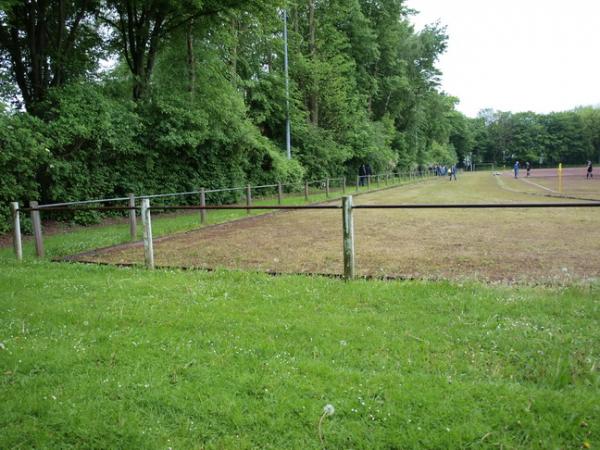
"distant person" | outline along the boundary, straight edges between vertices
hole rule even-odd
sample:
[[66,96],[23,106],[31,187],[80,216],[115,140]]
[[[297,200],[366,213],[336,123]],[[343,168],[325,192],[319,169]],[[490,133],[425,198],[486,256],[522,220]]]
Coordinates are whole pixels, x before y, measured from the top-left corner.
[[360,186],[364,186],[365,184],[365,179],[367,175],[367,170],[365,165],[363,162],[359,168],[358,172],[359,178],[359,184]]
[[457,170],[456,163],[449,168],[449,181],[452,181],[453,178],[456,182],[457,180],[456,174]]
[[528,161],[525,163],[526,169],[526,176],[529,177],[530,175],[531,170],[531,166],[529,162]]
[[518,178],[519,171],[520,165],[518,159],[513,166],[514,174],[514,178]]
[[370,165],[368,164],[370,163],[366,163],[365,169],[366,173],[367,181],[370,186],[370,184],[371,179],[370,178],[372,174],[372,170]]
[[588,161],[587,166],[587,170],[586,179],[593,179],[593,170],[592,161]]

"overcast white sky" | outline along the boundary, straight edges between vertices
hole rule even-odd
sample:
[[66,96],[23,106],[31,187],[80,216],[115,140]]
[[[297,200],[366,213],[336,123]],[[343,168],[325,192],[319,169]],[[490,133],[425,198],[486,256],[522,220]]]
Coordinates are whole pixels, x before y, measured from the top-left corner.
[[469,116],[475,116],[481,108],[491,108],[504,111],[532,111],[540,113],[568,110],[581,105],[600,105],[600,0],[407,0],[406,5],[421,12],[411,20],[420,29],[423,25],[438,20],[447,27],[449,38],[447,53],[440,58],[438,66],[442,71],[442,90],[459,98],[458,109]]

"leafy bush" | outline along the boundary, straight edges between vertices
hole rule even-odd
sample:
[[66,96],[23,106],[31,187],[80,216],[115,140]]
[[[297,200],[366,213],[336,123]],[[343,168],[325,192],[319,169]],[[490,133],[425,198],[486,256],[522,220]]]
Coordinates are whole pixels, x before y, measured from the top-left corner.
[[[0,115],[0,174],[0,232],[6,232],[10,230],[11,224],[11,215],[9,207],[9,202],[18,201],[22,206],[26,206],[26,202],[32,200],[39,200],[39,173],[47,163],[49,159],[48,141],[44,134],[45,128],[44,123],[27,114],[18,113],[14,115]],[[25,230],[29,228],[27,218],[23,222]]]
[[42,197],[44,201],[73,201],[125,194],[133,188],[142,175],[145,156],[138,139],[141,129],[139,118],[128,102],[112,100],[103,94],[100,89],[89,85],[74,85],[51,92],[48,114],[48,136],[51,141],[51,158],[42,187]]

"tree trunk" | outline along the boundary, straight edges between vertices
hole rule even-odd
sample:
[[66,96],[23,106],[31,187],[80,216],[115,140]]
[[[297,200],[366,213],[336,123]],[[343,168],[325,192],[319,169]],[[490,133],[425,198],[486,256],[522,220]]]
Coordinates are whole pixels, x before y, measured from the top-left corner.
[[190,100],[193,101],[196,81],[195,62],[194,48],[193,33],[193,19],[189,24],[186,35],[187,49],[188,80],[188,91],[190,95]]
[[236,86],[237,84],[237,70],[238,48],[239,40],[238,29],[238,25],[237,18],[233,17],[231,21],[231,25],[232,33],[234,41],[233,46],[231,50],[231,80],[233,85]]
[[[315,38],[316,34],[315,11],[315,0],[309,0],[309,51],[312,63],[316,63],[316,43]],[[313,125],[318,126],[319,113],[318,90],[318,75],[313,75],[313,83],[310,90],[309,99],[310,120]]]

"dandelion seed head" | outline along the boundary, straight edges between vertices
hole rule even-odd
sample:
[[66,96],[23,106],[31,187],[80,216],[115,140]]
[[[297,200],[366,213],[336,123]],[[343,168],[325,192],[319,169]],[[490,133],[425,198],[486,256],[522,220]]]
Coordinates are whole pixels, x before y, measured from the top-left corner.
[[331,404],[326,404],[323,409],[323,413],[328,416],[332,416],[335,412],[335,409],[333,405]]

